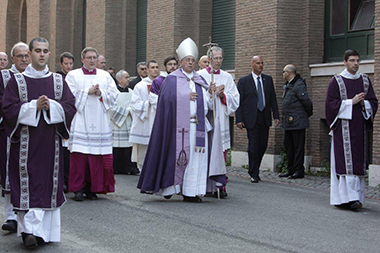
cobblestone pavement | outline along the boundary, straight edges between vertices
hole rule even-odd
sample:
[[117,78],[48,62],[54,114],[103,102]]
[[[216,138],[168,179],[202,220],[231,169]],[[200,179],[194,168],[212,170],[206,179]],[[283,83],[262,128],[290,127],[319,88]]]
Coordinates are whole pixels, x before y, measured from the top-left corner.
[[[297,179],[291,180],[287,178],[282,178],[278,177],[279,172],[263,171],[261,169],[260,174],[262,181],[266,181],[271,182],[283,184],[292,185],[309,188],[328,191],[330,190],[330,177],[319,176],[305,175],[305,178],[301,179]],[[377,200],[380,200],[380,187],[376,187],[366,186],[366,198]],[[246,170],[241,167],[233,167],[229,166],[227,169],[229,175],[242,176],[240,177],[250,178]]]

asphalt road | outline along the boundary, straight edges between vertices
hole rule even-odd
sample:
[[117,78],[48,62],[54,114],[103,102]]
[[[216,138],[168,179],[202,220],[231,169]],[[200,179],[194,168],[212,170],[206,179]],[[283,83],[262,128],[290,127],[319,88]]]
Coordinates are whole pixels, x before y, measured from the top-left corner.
[[[219,201],[215,198],[205,197],[202,203],[184,203],[181,196],[175,196],[170,200],[166,200],[162,197],[140,194],[136,188],[138,176],[117,175],[116,193],[100,196],[100,200],[79,202],[72,201],[73,193],[66,194],[68,200],[61,210],[62,226],[62,242],[49,244],[39,248],[37,252],[192,252],[367,252],[380,252],[380,200],[368,200],[360,211],[341,210],[329,205],[329,191],[310,189],[297,186],[263,181],[258,184],[253,184],[246,178],[231,175],[228,186],[228,198]],[[23,252],[24,248],[21,241],[15,234],[0,233],[0,252]],[[3,202],[0,203],[0,220],[4,221]]]

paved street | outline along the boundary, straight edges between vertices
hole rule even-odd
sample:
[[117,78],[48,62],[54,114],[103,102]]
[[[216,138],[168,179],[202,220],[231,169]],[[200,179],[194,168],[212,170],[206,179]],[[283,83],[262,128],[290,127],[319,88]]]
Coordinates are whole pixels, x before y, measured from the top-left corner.
[[[117,184],[116,193],[103,196],[97,201],[84,200],[81,204],[72,200],[73,194],[67,194],[68,201],[61,210],[62,218],[62,243],[50,243],[40,248],[37,252],[191,252],[379,252],[380,244],[379,236],[380,228],[380,200],[377,189],[368,189],[374,192],[374,196],[368,196],[364,208],[356,212],[337,209],[329,205],[328,178],[307,177],[300,180],[279,179],[276,174],[269,172],[261,172],[262,181],[258,184],[250,183],[245,171],[240,168],[229,168],[228,198],[219,201],[215,198],[205,197],[203,203],[184,203],[181,196],[175,196],[169,201],[161,197],[140,194],[136,188],[138,176],[116,175]],[[0,252],[25,252],[20,238],[3,233],[0,237]],[[0,222],[4,221],[3,201],[0,202]]]

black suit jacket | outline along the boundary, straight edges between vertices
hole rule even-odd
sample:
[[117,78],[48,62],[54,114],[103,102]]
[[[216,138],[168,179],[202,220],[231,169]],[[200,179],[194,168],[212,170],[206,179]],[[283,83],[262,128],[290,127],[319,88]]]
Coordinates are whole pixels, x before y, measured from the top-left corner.
[[130,82],[128,87],[132,89],[134,89],[135,85],[142,80],[140,76],[138,75],[137,77]]
[[[236,112],[236,123],[243,122],[246,128],[250,129],[254,127],[256,122],[257,112],[258,95],[255,83],[253,79],[252,72],[250,74],[239,79],[237,87],[240,94],[240,103],[239,107]],[[262,79],[265,98],[265,108],[263,111],[264,115],[265,123],[269,128],[272,124],[271,113],[272,111],[274,119],[279,119],[279,115],[277,101],[273,82],[272,77],[261,73]]]

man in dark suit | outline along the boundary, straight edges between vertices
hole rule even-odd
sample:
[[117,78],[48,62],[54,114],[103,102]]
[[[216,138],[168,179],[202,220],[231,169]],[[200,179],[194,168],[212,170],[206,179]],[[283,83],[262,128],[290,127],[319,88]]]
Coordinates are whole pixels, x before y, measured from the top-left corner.
[[138,74],[136,78],[131,81],[129,85],[129,88],[134,89],[135,85],[148,75],[147,72],[147,67],[146,62],[139,62],[137,65],[137,70]]
[[240,105],[236,112],[236,126],[241,129],[246,128],[249,142],[248,146],[249,168],[248,172],[251,177],[251,183],[257,183],[260,181],[259,172],[259,168],[267,147],[268,142],[269,128],[272,124],[271,113],[273,113],[274,122],[274,126],[279,126],[279,115],[277,101],[272,77],[264,74],[262,74],[264,64],[261,56],[254,56],[251,62],[252,72],[248,75],[240,78],[237,87],[240,94]]

